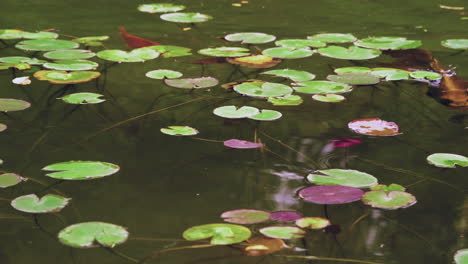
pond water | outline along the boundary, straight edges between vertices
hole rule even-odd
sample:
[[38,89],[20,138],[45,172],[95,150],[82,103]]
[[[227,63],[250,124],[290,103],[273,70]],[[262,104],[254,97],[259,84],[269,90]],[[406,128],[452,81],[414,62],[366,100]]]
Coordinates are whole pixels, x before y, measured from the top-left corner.
[[[466,137],[468,122],[466,110],[449,106],[428,93],[428,83],[412,81],[382,82],[376,85],[355,86],[342,103],[315,102],[309,94],[299,94],[305,102],[298,106],[274,106],[265,100],[243,96],[217,86],[193,91],[166,86],[163,81],[145,77],[146,72],[158,69],[170,69],[182,72],[188,78],[211,76],[218,79],[220,84],[251,79],[260,79],[289,84],[287,80],[258,74],[268,69],[254,69],[228,64],[193,64],[189,62],[206,57],[197,54],[197,50],[210,47],[231,46],[242,47],[240,43],[230,43],[216,37],[238,32],[263,32],[275,35],[277,39],[302,38],[320,33],[351,33],[360,39],[370,36],[399,36],[423,41],[422,49],[430,51],[441,64],[454,69],[460,78],[468,78],[468,54],[443,47],[440,42],[447,39],[467,38],[467,12],[440,8],[440,4],[468,9],[465,1],[416,1],[322,0],[308,1],[252,0],[239,6],[233,6],[234,0],[176,1],[187,6],[187,10],[212,15],[214,19],[195,25],[181,25],[161,20],[158,15],[139,12],[136,7],[144,1],[73,0],[67,1],[1,0],[0,21],[3,28],[30,31],[57,29],[61,40],[74,36],[109,35],[105,48],[129,50],[118,32],[118,26],[125,26],[129,33],[167,45],[176,45],[193,49],[193,56],[154,59],[143,63],[126,63],[116,64],[96,58],[103,76],[94,81],[69,86],[50,84],[32,77],[31,86],[12,85],[12,71],[0,71],[1,97],[26,100],[33,105],[28,109],[0,115],[0,122],[9,126],[0,136],[2,171],[16,173],[32,180],[0,190],[0,264],[56,263],[131,263],[151,255],[145,263],[352,263],[341,260],[311,260],[295,257],[300,256],[359,260],[363,263],[451,263],[456,250],[468,247],[468,181],[466,168],[444,169],[429,165],[425,158],[432,153],[468,154]],[[294,210],[305,216],[327,217],[339,232],[309,231],[304,238],[286,241],[290,248],[262,257],[245,256],[236,247],[223,246],[169,251],[154,255],[159,250],[208,243],[181,241],[183,231],[193,226],[222,222],[219,216],[225,211],[242,208],[269,211]],[[304,178],[315,169],[354,169],[374,175],[381,184],[401,184],[417,199],[417,203],[407,208],[388,210],[373,208],[360,202],[326,206],[305,202],[296,195],[297,191],[305,186],[313,186]],[[61,244],[56,237],[58,232],[69,225],[88,221],[102,221],[126,227],[130,233],[129,240],[109,251],[104,248],[78,249]],[[41,169],[49,164],[73,160],[104,161],[119,165],[121,170],[112,176],[86,181],[60,181],[47,177]],[[273,69],[287,68],[311,72],[323,81],[335,68],[351,66],[382,67],[396,60],[387,54],[371,60],[355,61],[334,59],[315,54],[307,58],[285,60]],[[33,215],[14,210],[7,201],[32,192],[41,195],[59,193],[73,200],[61,213]],[[213,114],[213,109],[223,105],[249,106],[280,111],[283,118],[269,122],[258,122],[248,119],[229,121]],[[384,137],[359,135],[347,128],[351,120],[375,117],[398,123],[402,135]],[[54,98],[75,92],[94,92],[103,94],[106,101],[101,104],[76,106]],[[173,125],[188,125],[201,132],[195,137],[179,137],[162,134],[159,129]],[[241,150],[226,148],[221,142],[232,138],[265,143],[266,148]],[[330,148],[330,141],[338,138],[358,138],[363,143],[345,148]],[[11,46],[0,48],[0,57],[32,55],[14,48],[15,41],[4,41]],[[253,51],[274,47],[273,43],[249,46]],[[256,235],[261,227],[275,223],[248,225]],[[15,71],[16,76],[33,75]],[[97,52],[104,47],[92,47]]]

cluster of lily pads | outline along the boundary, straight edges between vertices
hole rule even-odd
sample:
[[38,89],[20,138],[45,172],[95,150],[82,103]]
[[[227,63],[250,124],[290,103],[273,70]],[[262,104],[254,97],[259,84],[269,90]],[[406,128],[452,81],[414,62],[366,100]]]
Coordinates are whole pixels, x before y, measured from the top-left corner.
[[196,12],[178,12],[187,8],[183,5],[174,4],[170,3],[149,3],[147,4],[142,4],[138,6],[138,10],[142,12],[154,14],[155,13],[164,13],[159,17],[163,20],[171,22],[180,23],[198,23],[205,22],[213,18],[212,16]]

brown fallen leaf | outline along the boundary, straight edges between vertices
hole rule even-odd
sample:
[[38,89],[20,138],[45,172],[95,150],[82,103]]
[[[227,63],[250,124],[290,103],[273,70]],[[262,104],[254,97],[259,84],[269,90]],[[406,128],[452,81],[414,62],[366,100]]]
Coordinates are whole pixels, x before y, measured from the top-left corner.
[[255,237],[248,240],[247,241],[246,245],[243,249],[244,254],[248,256],[262,256],[271,254],[280,250],[284,248],[288,248],[288,247],[284,242],[283,240],[275,238],[257,237]]

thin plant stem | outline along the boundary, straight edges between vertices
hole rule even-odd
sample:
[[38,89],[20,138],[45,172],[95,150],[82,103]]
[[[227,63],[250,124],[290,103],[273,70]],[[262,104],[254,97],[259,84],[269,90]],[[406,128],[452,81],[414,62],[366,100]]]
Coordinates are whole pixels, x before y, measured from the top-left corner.
[[371,264],[383,264],[385,263],[369,261],[352,259],[342,258],[335,258],[323,257],[311,256],[291,255],[274,255],[272,256],[277,256],[293,258],[297,258],[313,260],[326,261],[346,262],[356,263]]
[[213,142],[220,143],[224,142],[225,141],[219,140],[208,139],[196,137],[191,137],[191,139],[203,141]]
[[352,232],[357,224],[368,216],[369,216],[369,214],[371,213],[367,212],[365,213],[356,219],[351,225],[349,229],[349,232]]
[[139,260],[129,256],[121,252],[117,251],[114,249],[107,247],[102,247],[105,249],[115,255],[121,257],[121,258],[126,260],[130,262],[136,263],[140,263],[140,261]]
[[195,245],[179,247],[176,247],[154,251],[149,254],[142,259],[139,263],[142,264],[146,262],[148,260],[152,258],[156,257],[160,254],[166,253],[168,252],[181,250],[188,249],[206,248],[211,247],[218,246],[220,245],[206,244],[198,244],[200,245]]
[[173,239],[155,238],[137,237],[131,237],[133,238],[129,238],[129,240],[146,241],[151,241],[168,242],[192,242],[182,239]]

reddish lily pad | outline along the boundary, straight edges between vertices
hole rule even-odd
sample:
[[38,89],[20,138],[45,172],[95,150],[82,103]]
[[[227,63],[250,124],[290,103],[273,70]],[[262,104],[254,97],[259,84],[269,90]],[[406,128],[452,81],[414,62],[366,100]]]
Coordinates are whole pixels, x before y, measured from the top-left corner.
[[296,220],[302,218],[302,215],[299,213],[295,211],[278,211],[270,214],[270,219],[279,222],[283,222],[283,223],[295,221]]
[[222,212],[221,218],[222,218],[227,222],[237,224],[252,224],[264,222],[268,220],[269,220],[270,214],[269,212],[259,210],[247,209],[239,209],[235,210],[227,211],[223,213]]
[[260,229],[259,231],[264,235],[271,238],[286,239],[302,238],[305,235],[305,231],[297,227],[291,226],[271,226]]
[[259,148],[264,146],[264,144],[260,143],[252,142],[243,140],[235,139],[232,139],[224,141],[224,146],[237,149],[248,149]]
[[357,133],[365,135],[378,136],[391,136],[400,135],[399,128],[397,124],[393,122],[389,122],[378,118],[368,118],[362,119],[354,120],[348,123],[348,127],[353,131]]
[[334,148],[340,148],[347,147],[363,143],[361,139],[353,138],[338,138],[340,139],[335,139],[331,140],[332,143]]
[[306,201],[311,202],[318,204],[341,204],[353,202],[361,199],[365,192],[360,189],[354,187],[335,185],[324,185],[320,186],[316,186],[308,187],[303,189],[299,192],[299,196]]
[[243,248],[244,253],[248,256],[262,256],[269,255],[280,250],[284,248],[288,248],[288,247],[284,242],[283,240],[275,238],[258,237],[254,237],[245,242],[247,243],[247,244],[245,248]]

